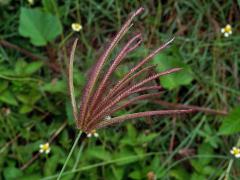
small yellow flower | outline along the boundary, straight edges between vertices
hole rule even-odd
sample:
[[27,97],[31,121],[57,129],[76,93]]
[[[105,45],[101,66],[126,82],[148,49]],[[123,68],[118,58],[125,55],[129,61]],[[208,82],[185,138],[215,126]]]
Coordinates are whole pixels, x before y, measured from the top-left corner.
[[226,37],[230,37],[228,36],[232,34],[232,29],[231,25],[227,24],[224,28],[221,29],[221,31],[224,35]]
[[229,152],[237,158],[240,158],[240,148],[234,147],[233,147],[231,151]]
[[95,131],[97,130],[93,130],[93,131],[87,134],[88,139],[89,138],[93,136],[95,137],[99,137],[99,134]]
[[40,148],[39,152],[41,153],[45,153],[46,154],[50,153],[51,148],[50,147],[49,143],[44,143],[46,144],[40,144],[39,147]]
[[79,32],[82,28],[82,26],[78,23],[72,23],[72,25],[71,26],[73,31]]
[[28,2],[31,6],[32,5],[34,4],[34,0],[28,0]]

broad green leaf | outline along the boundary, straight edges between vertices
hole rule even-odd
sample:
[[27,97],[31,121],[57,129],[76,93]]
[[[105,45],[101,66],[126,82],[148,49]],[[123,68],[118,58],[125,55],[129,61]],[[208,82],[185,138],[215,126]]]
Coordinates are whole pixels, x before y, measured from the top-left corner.
[[191,160],[190,161],[190,162],[192,166],[197,172],[201,173],[202,172],[204,167],[198,159],[193,159]]
[[15,167],[11,167],[13,166],[5,168],[3,172],[4,176],[5,179],[10,180],[16,179],[21,177],[23,174],[23,172],[19,169],[18,169]]
[[183,168],[181,167],[179,167],[170,171],[170,176],[173,177],[175,178],[173,179],[180,180],[184,180],[189,179],[189,175],[190,176],[187,171]]
[[[114,174],[114,179],[118,180],[122,180],[123,178],[124,173],[124,169],[122,168],[118,168],[114,167],[116,168],[112,168],[113,176]],[[111,176],[110,178],[112,178]]]
[[30,75],[36,72],[43,66],[43,62],[41,61],[35,61],[37,62],[33,62],[29,64],[25,67],[25,73],[29,75]]
[[213,166],[210,166],[208,165],[204,167],[202,173],[202,174],[206,175],[210,175],[214,172],[217,173],[218,171],[218,169]]
[[28,113],[32,111],[33,107],[29,105],[22,105],[19,110],[19,113],[23,114]]
[[16,96],[18,100],[25,104],[29,105],[33,105],[41,98],[41,94],[40,94],[37,92],[32,91],[27,94],[17,94]]
[[42,87],[44,91],[46,91],[52,93],[60,93],[58,92],[66,93],[67,88],[66,86],[66,82],[62,80],[54,80],[51,82],[46,84]]
[[31,98],[30,96],[29,98],[29,94],[17,94],[16,97],[19,101],[25,104],[30,104],[29,101]]
[[163,87],[169,89],[173,89],[178,87],[182,85],[186,85],[190,84],[193,79],[192,74],[192,72],[189,66],[183,62],[183,61],[180,55],[177,54],[175,51],[171,53],[167,53],[163,52],[159,54],[153,59],[153,63],[156,64],[157,64],[157,70],[160,72],[168,70],[174,68],[182,68],[182,70],[171,74],[160,77],[160,80]]
[[213,157],[210,156],[213,155],[213,149],[211,145],[207,143],[204,143],[200,145],[198,149],[198,155],[203,156],[208,156],[210,157],[199,158],[199,163],[200,163],[204,166],[205,166],[211,162],[213,158]]
[[239,133],[240,131],[240,107],[238,107],[236,108],[225,117],[221,125],[219,130],[219,134],[224,135],[231,135],[235,133]]
[[88,150],[88,154],[91,158],[91,156],[98,159],[104,160],[106,161],[111,160],[111,156],[109,152],[102,147],[96,147],[92,149],[90,149]]
[[199,174],[195,172],[192,174],[192,175],[190,180],[206,180],[207,178],[203,175]]
[[0,101],[4,102],[11,105],[17,105],[18,104],[14,96],[10,91],[7,90],[3,92],[0,94]]
[[[116,154],[114,154],[115,159],[121,159],[121,158],[124,160],[116,163],[117,165],[122,166],[122,165],[124,166],[128,164],[130,164],[139,160],[139,158],[140,157],[136,156],[136,153],[129,149],[125,147],[124,147],[120,149],[120,152],[116,152]],[[125,158],[128,157],[130,158]]]
[[132,172],[129,174],[129,177],[132,179],[142,179],[141,173],[140,170],[136,170]]
[[9,83],[8,82],[8,81],[1,80],[0,85],[0,93],[5,90],[7,89]]
[[57,4],[55,1],[49,0],[42,0],[42,3],[44,10],[50,13],[54,13],[55,11],[54,5],[56,8]]
[[138,139],[137,140],[139,144],[142,144],[150,142],[158,136],[158,134],[156,133],[152,133],[147,135],[143,134],[139,135]]
[[47,44],[49,42],[53,40],[59,35],[60,35],[62,31],[62,27],[61,23],[57,17],[47,12],[45,12],[39,9],[31,9],[22,7],[20,13],[19,31],[20,35],[24,36],[25,37],[29,37],[31,41],[31,43],[37,46],[43,46]]
[[47,160],[44,166],[44,175],[47,176],[54,174],[54,171],[55,173],[58,165],[59,155],[57,154],[55,155],[54,155],[47,159]]
[[27,65],[27,63],[22,59],[18,59],[15,64],[15,69],[14,70],[17,76],[18,75],[23,75],[24,73],[25,68]]

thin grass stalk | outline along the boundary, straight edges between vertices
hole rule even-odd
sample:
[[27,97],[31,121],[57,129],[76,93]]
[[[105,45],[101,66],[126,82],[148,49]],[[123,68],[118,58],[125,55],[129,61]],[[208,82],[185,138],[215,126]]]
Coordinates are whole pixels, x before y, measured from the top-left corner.
[[81,144],[78,154],[76,159],[77,159],[72,169],[72,171],[75,171],[77,168],[79,164],[80,159],[83,151],[83,149],[85,145],[85,141],[84,140]]
[[60,180],[61,177],[67,165],[67,164],[71,157],[73,152],[74,152],[74,151],[81,136],[82,132],[83,131],[79,131],[79,132],[71,149],[63,166],[57,178],[57,180]]

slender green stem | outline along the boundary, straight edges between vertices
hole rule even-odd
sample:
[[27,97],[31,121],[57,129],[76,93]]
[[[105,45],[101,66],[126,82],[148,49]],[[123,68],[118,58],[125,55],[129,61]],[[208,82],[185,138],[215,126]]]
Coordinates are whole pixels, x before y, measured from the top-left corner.
[[82,143],[79,150],[77,157],[77,159],[73,167],[72,171],[76,170],[79,163],[80,158],[82,154],[83,149],[85,145],[85,142],[82,142]]
[[71,149],[65,162],[57,178],[57,180],[61,180],[60,179],[66,167],[68,162],[71,157],[74,150],[81,136],[82,132],[80,131]]
[[230,172],[234,161],[235,160],[231,159],[227,168],[226,173],[224,180],[229,180],[229,178]]

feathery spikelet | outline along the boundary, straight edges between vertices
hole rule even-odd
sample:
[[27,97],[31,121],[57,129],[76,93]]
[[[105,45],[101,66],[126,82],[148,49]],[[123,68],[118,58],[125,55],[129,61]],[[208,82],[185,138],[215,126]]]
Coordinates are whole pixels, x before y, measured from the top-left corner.
[[[140,8],[131,15],[110,43],[92,68],[88,76],[88,80],[84,88],[80,106],[78,110],[74,96],[73,77],[73,65],[74,55],[77,43],[75,39],[71,53],[68,71],[68,75],[69,89],[73,111],[73,114],[78,128],[87,133],[90,133],[94,130],[122,122],[129,119],[151,116],[156,115],[160,116],[167,115],[173,115],[192,112],[191,108],[187,110],[163,110],[142,112],[124,115],[107,119],[104,117],[109,117],[117,111],[139,101],[149,99],[157,99],[163,89],[160,85],[151,85],[148,83],[162,76],[179,71],[181,68],[175,68],[146,77],[154,68],[154,66],[142,67],[148,62],[158,53],[169,45],[174,39],[172,39],[155,50],[137,64],[121,79],[117,83],[112,86],[109,86],[112,75],[126,56],[129,53],[137,48],[142,43],[142,37],[140,33],[132,37],[124,46],[120,51],[112,62],[109,68],[104,73],[102,78],[100,74],[110,54],[114,48],[131,27],[133,18],[138,15],[145,9]],[[159,93],[137,94],[145,92],[148,90],[156,90],[160,91]],[[137,83],[134,82],[138,79]]]

